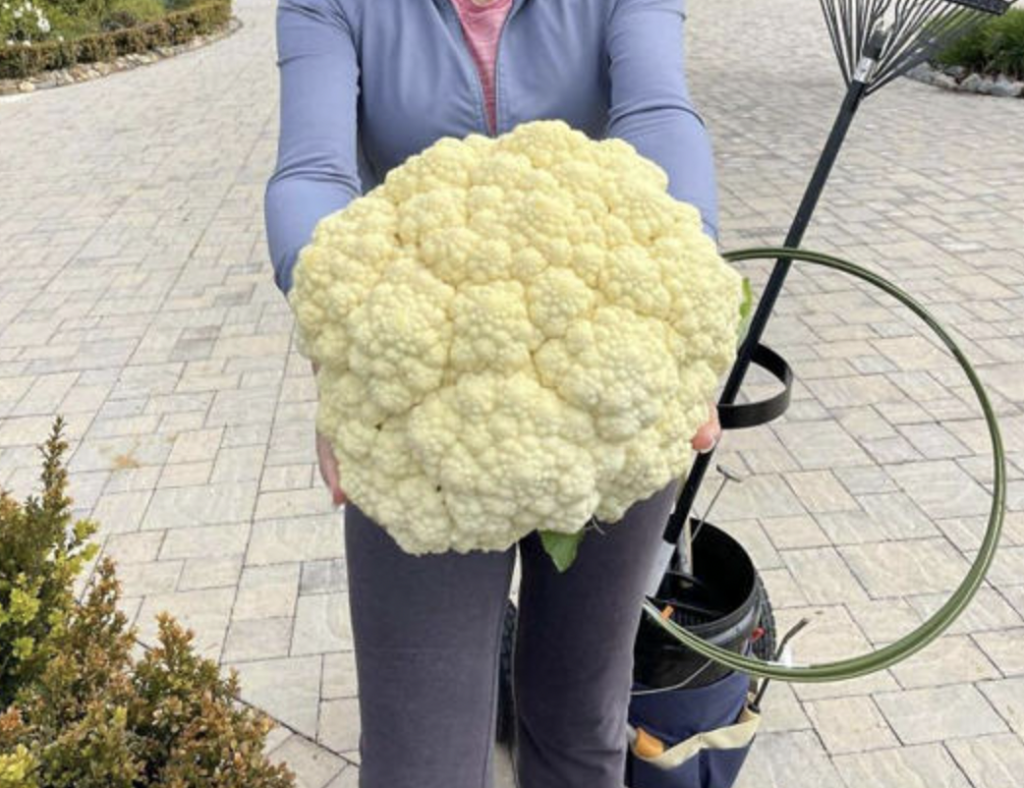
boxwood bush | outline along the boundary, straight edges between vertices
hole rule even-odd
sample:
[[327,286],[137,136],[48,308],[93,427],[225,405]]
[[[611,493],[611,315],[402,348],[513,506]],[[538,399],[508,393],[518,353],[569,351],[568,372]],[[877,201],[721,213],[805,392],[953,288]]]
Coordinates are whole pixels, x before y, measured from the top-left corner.
[[81,602],[72,595],[74,576],[96,549],[86,541],[96,527],[84,521],[72,525],[61,456],[65,449],[59,418],[43,450],[42,494],[20,505],[7,495],[0,497],[0,642],[6,649],[0,653],[0,788],[294,788],[294,776],[286,766],[271,764],[263,752],[272,723],[266,716],[237,702],[239,680],[233,669],[225,679],[215,662],[199,657],[192,647],[192,635],[166,614],[158,616],[159,632],[155,645],[136,657],[136,631],[117,607],[119,588],[112,560],[101,560]]
[[[45,70],[67,68],[76,64],[111,60],[117,56],[142,52],[155,47],[186,43],[197,35],[210,33],[228,22],[231,15],[231,0],[194,0],[185,6],[175,0],[174,10],[166,10],[160,0],[58,0],[50,12],[53,19],[74,20],[99,19],[98,27],[95,32],[86,32],[61,40],[51,35],[46,40],[35,41],[30,45],[0,43],[0,79],[21,79]],[[53,21],[52,30],[58,29],[58,22]]]
[[982,24],[936,56],[935,63],[946,66],[962,66],[973,72],[988,75],[1003,74],[1012,79],[1024,80],[1024,9],[1012,9],[1000,17],[995,17]]

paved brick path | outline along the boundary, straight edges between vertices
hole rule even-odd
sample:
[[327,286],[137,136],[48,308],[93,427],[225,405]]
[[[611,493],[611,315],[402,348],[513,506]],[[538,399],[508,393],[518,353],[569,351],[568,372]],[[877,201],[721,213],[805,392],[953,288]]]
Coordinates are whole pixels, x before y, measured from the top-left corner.
[[[311,444],[315,392],[306,362],[294,352],[288,307],[272,285],[262,231],[262,192],[277,144],[272,0],[236,0],[244,29],[211,47],[107,79],[0,103],[0,483],[24,495],[36,482],[37,450],[56,411],[68,416],[76,507],[101,521],[106,552],[120,560],[126,607],[149,637],[157,610],[168,608],[195,629],[202,652],[240,670],[246,697],[285,724],[271,738],[275,756],[290,760],[307,788],[357,785],[358,716],[340,525],[317,481]],[[805,245],[840,253],[890,275],[939,315],[978,366],[999,412],[1010,457],[1009,515],[1000,554],[978,599],[938,644],[891,670],[842,684],[772,686],[766,695],[764,727],[737,788],[930,785],[1004,788],[1024,770],[1024,392],[1024,147],[1024,102],[953,94],[901,80],[865,104]],[[774,428],[729,436],[722,458],[750,476],[721,503],[717,518],[749,548],[766,578],[782,629],[807,613],[815,622],[798,640],[798,658],[821,662],[893,641],[933,611],[960,580],[980,541],[992,470],[978,408],[952,361],[893,303],[839,276],[797,270],[768,333],[799,373],[794,407]],[[814,3],[690,0],[691,85],[713,131],[718,162],[725,248],[780,242],[841,97],[841,84]]]

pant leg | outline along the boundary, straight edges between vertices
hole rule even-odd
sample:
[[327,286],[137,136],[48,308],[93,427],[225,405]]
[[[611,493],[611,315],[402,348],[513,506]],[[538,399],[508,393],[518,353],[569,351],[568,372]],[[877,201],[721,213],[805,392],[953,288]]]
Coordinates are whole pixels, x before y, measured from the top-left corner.
[[383,528],[349,501],[345,508],[345,536],[350,608],[360,700],[360,788],[490,788],[492,781],[501,633],[516,555],[515,544],[506,551],[478,551],[414,556],[404,552]]
[[518,713],[514,757],[519,788],[619,788],[623,787],[627,745],[626,728],[633,667],[633,649],[642,611],[645,588],[661,536],[679,490],[678,480],[651,497],[632,506],[618,523],[600,525],[605,534],[590,530],[581,541],[576,559],[565,573],[559,573],[534,531],[519,542],[522,562],[513,688]]

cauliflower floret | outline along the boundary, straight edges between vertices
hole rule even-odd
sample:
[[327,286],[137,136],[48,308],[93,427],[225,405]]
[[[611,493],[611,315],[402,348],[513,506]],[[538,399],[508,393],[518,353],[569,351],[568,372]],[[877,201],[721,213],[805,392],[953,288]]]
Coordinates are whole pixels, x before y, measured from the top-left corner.
[[734,359],[742,279],[718,254],[695,207],[670,197],[666,172],[621,139],[592,140],[557,119],[525,123],[497,139],[473,134],[461,140],[446,137],[389,172],[381,186],[320,221],[297,262],[290,301],[297,319],[299,351],[319,363],[317,427],[334,445],[342,485],[350,499],[385,528],[409,553],[506,549],[534,529],[575,534],[593,517],[614,522],[632,505],[689,471],[691,437],[703,422],[718,379]]

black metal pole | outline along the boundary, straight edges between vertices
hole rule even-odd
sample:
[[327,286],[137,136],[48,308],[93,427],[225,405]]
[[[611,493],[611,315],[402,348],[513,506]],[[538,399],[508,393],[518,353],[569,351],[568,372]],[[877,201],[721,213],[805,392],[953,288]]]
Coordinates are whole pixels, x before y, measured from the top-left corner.
[[[802,199],[784,244],[788,247],[799,247],[834,163],[867,87],[865,82],[855,78],[850,84],[833,126]],[[747,335],[721,394],[718,404],[727,405],[734,403],[750,363],[751,357],[761,338],[791,265],[791,259],[780,259],[776,261],[750,324]],[[697,456],[689,473],[663,535],[664,541],[673,544],[677,543],[713,455],[713,450]],[[673,552],[673,566],[678,562],[678,552]]]

